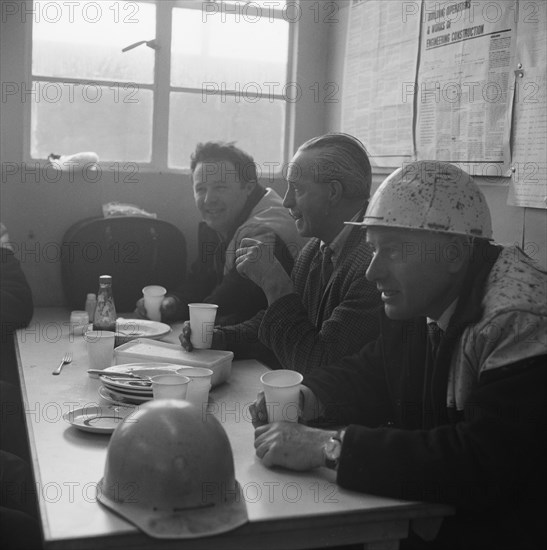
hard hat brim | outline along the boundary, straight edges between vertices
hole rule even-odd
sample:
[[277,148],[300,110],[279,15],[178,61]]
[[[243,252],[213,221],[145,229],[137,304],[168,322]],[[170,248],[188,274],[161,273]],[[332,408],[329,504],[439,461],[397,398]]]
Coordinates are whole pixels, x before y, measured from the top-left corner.
[[359,226],[363,228],[378,227],[389,229],[394,229],[410,231],[420,231],[425,232],[459,236],[464,237],[482,239],[488,241],[494,241],[493,236],[486,237],[479,235],[475,235],[471,233],[459,232],[454,230],[424,227],[411,227],[407,225],[401,225],[393,223],[383,223],[380,221],[375,222],[370,220],[366,222],[364,220],[360,222],[344,222],[345,225]]
[[136,526],[151,537],[165,539],[188,539],[218,535],[235,529],[248,522],[248,518],[245,501],[240,484],[236,482],[236,489],[229,502],[184,510],[153,510],[142,502],[121,503],[113,500],[106,496],[103,489],[104,477],[99,481],[97,497],[99,502]]

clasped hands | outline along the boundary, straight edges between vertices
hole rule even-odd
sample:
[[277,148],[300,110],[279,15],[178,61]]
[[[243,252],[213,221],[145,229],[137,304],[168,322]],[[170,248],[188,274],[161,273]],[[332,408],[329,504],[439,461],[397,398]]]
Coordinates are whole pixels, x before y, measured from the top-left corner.
[[308,427],[303,423],[289,422],[281,422],[267,423],[268,414],[264,394],[261,390],[258,394],[256,401],[250,405],[250,411],[253,424],[255,428],[255,440],[254,444],[257,456],[262,459],[265,466],[270,467],[279,466],[298,471],[307,471],[324,465],[325,460],[324,449],[326,442],[337,432]]

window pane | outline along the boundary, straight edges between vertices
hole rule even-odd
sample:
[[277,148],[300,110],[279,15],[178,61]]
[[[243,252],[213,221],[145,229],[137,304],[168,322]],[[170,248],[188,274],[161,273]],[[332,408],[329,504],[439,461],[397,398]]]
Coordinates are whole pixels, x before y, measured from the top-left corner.
[[249,83],[258,83],[265,94],[272,93],[283,94],[283,89],[286,83],[286,73],[288,53],[289,24],[286,20],[267,17],[262,18],[237,16],[229,12],[207,13],[202,10],[195,10],[175,8],[173,12],[171,76],[171,85],[202,89],[205,83],[229,89],[240,89]]
[[[223,0],[223,2],[237,5],[241,5],[243,7],[247,4],[253,5],[257,5],[262,6],[267,9],[278,10],[284,8],[286,4],[286,0]],[[291,1],[294,2],[294,0]]]
[[47,82],[34,82],[33,86],[31,124],[31,157],[36,158],[45,158],[51,153],[67,155],[87,151],[97,152],[100,161],[120,161],[151,162],[153,100],[153,91],[119,86],[102,87],[93,85],[70,87],[66,84]]
[[[212,96],[207,96],[202,100],[201,94],[172,93],[170,102],[169,147],[169,168],[189,168],[190,157],[197,143],[211,140],[236,141],[237,145],[248,152],[260,166],[264,176],[279,169],[283,156],[283,146],[285,102],[281,100],[270,101],[265,98],[252,103],[245,98]],[[270,169],[267,163],[278,163]]]
[[122,48],[141,40],[151,40],[155,38],[156,28],[155,4],[121,1],[117,0],[96,2],[50,2],[42,1],[34,3],[32,69],[33,75],[37,76],[84,79],[93,79],[145,83],[152,84],[154,69],[154,50],[143,44],[122,54]]

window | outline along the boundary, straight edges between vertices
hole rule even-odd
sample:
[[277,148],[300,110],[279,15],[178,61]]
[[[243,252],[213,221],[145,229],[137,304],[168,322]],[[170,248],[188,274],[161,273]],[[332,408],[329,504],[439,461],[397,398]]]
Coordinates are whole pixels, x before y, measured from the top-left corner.
[[33,2],[32,87],[28,94],[30,114],[30,157],[37,159],[46,158],[50,153],[65,154],[86,151],[96,151],[101,162],[134,162],[157,170],[188,168],[190,155],[198,141],[217,140],[235,141],[259,162],[282,162],[284,155],[287,105],[291,101],[288,81],[292,22],[297,19],[290,14],[286,0],[144,1],[112,1],[95,2]]

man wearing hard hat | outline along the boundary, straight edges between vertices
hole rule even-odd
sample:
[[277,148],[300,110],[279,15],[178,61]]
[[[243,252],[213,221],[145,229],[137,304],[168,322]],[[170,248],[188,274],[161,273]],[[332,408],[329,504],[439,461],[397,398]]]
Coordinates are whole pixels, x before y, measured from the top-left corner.
[[[420,161],[406,165],[387,178],[372,199],[362,222],[374,254],[366,276],[376,284],[384,304],[380,338],[358,352],[304,378],[302,401],[302,422],[328,421],[340,431],[321,430],[302,423],[276,423],[257,426],[255,434],[256,453],[266,465],[302,470],[323,466],[337,469],[337,483],[345,488],[388,497],[444,503],[454,506],[456,514],[446,520],[434,540],[426,542],[412,534],[406,544],[411,548],[517,549],[544,548],[547,339],[547,278],[519,248],[493,245],[490,214],[483,194],[469,175],[449,163]],[[252,408],[256,426],[267,417],[262,394]]]

